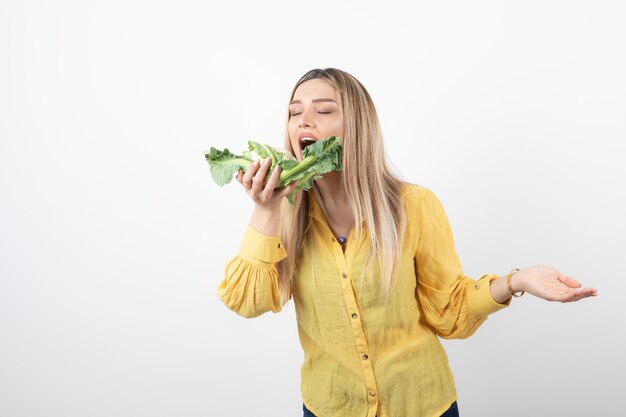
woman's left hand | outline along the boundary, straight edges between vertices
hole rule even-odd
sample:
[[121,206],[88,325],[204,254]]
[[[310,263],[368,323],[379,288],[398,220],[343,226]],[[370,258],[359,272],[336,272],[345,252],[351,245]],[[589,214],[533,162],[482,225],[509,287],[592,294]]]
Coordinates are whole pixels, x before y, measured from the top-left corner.
[[594,288],[585,288],[577,281],[553,268],[546,266],[538,265],[522,269],[512,275],[511,280],[512,287],[516,291],[524,291],[546,300],[551,301],[570,302],[597,295],[597,290]]

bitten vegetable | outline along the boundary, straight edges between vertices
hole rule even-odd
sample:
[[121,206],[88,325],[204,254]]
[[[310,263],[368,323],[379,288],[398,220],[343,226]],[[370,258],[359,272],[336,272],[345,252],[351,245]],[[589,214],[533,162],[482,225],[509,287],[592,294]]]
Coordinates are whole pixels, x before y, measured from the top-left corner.
[[319,140],[303,149],[302,161],[296,161],[292,155],[285,151],[280,151],[267,145],[251,141],[248,142],[249,151],[245,151],[240,155],[235,155],[227,149],[221,151],[212,147],[209,152],[205,152],[205,157],[209,164],[212,177],[217,184],[222,186],[230,182],[236,172],[240,169],[245,172],[253,161],[250,150],[263,159],[270,157],[271,165],[268,171],[268,178],[276,165],[281,166],[281,173],[276,188],[283,188],[296,180],[296,188],[288,196],[289,203],[294,204],[293,196],[296,191],[310,189],[313,185],[313,181],[319,178],[324,174],[333,171],[339,171],[343,168],[341,164],[342,144],[340,138],[334,136]]

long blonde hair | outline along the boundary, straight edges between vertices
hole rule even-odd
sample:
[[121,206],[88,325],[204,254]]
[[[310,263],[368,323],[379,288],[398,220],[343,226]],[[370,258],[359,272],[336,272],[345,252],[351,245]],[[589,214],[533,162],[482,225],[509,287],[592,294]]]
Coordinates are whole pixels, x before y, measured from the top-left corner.
[[[355,222],[355,237],[361,234],[363,220],[369,240],[368,262],[377,258],[380,271],[380,290],[388,295],[396,277],[402,248],[402,240],[406,222],[401,193],[402,181],[393,174],[386,161],[382,136],[377,113],[370,95],[358,80],[346,72],[332,68],[312,70],[303,75],[293,88],[289,102],[293,99],[296,90],[302,83],[314,79],[321,79],[327,81],[336,91],[343,111],[344,128],[341,184],[349,199]],[[289,256],[278,264],[279,281],[281,296],[285,302],[289,296],[297,263],[310,222],[308,213],[309,197],[307,192],[301,192],[296,195],[294,206],[284,201],[282,208],[281,239]],[[287,132],[284,147],[294,152]]]

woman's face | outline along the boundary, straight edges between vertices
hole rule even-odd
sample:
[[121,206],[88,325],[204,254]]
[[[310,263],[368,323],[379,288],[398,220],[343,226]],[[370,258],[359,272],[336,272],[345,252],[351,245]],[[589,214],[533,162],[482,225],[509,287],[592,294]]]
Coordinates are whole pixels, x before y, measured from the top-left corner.
[[301,84],[296,90],[289,108],[288,132],[291,145],[297,159],[302,160],[302,149],[318,140],[333,136],[343,137],[344,130],[343,115],[337,98],[335,89],[327,82],[321,79],[312,79]]

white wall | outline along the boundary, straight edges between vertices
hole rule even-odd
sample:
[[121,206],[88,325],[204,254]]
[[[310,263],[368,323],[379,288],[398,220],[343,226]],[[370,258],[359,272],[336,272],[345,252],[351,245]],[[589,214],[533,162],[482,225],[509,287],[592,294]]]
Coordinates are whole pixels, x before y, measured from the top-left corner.
[[0,3],[0,410],[1,416],[300,416],[299,369],[301,359],[292,304],[283,313],[246,321],[225,308],[215,294],[226,260],[236,252],[252,206],[237,184],[219,188],[212,181],[202,152],[212,146],[243,150],[248,139],[281,145],[288,93],[298,77],[310,68],[332,66],[351,72],[368,88],[378,106],[390,158],[406,180],[428,186],[439,196],[448,212],[466,274],[476,277],[540,263],[552,265],[601,291],[599,297],[568,305],[548,303],[526,296],[492,317],[472,339],[445,343],[458,384],[462,416],[598,416],[621,410],[624,340],[624,276],[626,109],[625,5],[619,1],[332,2],[254,1],[209,2],[205,1],[4,1]]

